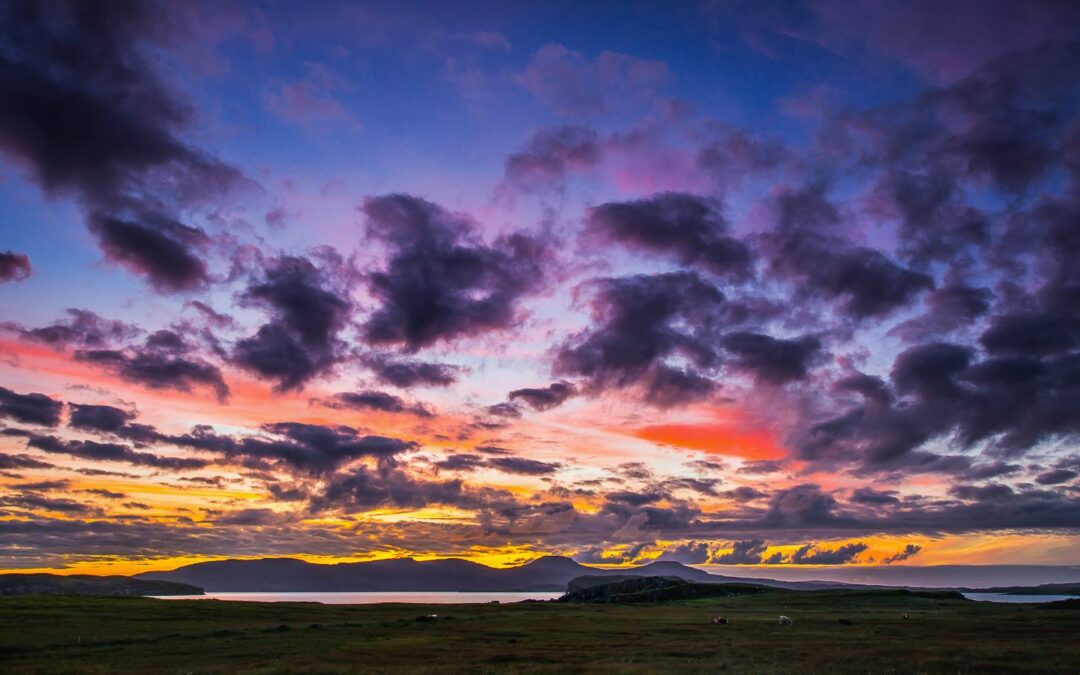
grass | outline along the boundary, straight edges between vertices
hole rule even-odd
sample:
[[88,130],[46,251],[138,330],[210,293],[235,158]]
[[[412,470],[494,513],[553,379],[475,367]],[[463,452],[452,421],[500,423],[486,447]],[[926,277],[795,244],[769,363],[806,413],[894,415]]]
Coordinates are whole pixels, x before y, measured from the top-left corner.
[[[1017,671],[1075,672],[1080,664],[1080,608],[1048,610],[1035,605],[990,604],[883,592],[836,591],[782,592],[645,605],[580,605],[545,603],[502,605],[322,605],[311,603],[255,603],[84,597],[0,597],[0,672],[200,673],[473,672],[988,672]],[[780,613],[794,618],[793,628],[776,625]],[[715,614],[730,618],[730,625],[712,625]],[[436,621],[420,619],[434,612],[441,616]],[[840,617],[852,620],[852,627],[837,623]]]

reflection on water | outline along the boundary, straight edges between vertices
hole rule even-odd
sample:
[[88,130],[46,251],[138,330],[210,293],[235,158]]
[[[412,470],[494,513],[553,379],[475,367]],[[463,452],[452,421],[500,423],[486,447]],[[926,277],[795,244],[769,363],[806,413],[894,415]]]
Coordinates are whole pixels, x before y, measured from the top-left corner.
[[519,602],[527,599],[546,600],[560,597],[562,593],[554,592],[232,592],[228,593],[208,593],[204,595],[150,596],[170,600],[213,600],[263,602],[314,602],[326,604],[365,604],[388,603],[430,604],[454,604],[489,603],[495,601],[502,603]]
[[964,593],[963,595],[970,600],[990,602],[1007,603],[1043,603],[1078,598],[1080,596],[1070,595],[1048,595],[1026,594],[981,593]]

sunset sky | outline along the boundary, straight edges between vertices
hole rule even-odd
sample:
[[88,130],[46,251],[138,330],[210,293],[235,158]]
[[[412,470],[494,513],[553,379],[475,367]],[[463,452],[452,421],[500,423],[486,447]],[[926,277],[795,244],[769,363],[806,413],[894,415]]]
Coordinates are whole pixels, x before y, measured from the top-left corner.
[[1080,3],[994,0],[867,2],[855,13],[846,0],[654,2],[14,2],[0,5],[0,569],[130,573],[225,557],[293,556],[321,562],[399,557],[460,557],[499,566],[557,553],[588,564],[821,565],[1080,564]]

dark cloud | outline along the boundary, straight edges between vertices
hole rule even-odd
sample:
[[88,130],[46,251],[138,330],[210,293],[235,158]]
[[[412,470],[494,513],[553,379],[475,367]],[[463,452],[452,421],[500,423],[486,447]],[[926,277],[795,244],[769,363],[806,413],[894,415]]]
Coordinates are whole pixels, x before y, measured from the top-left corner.
[[826,197],[827,186],[817,182],[801,189],[784,189],[774,198],[775,228],[765,236],[764,242],[773,276],[796,284],[796,293],[819,297],[836,303],[843,314],[860,320],[887,315],[909,304],[924,292],[933,289],[933,280],[929,275],[902,267],[881,252],[870,248],[850,245],[842,238],[842,215]]
[[364,361],[380,382],[401,388],[409,388],[421,386],[446,387],[456,382],[460,368],[446,364],[421,361],[395,360],[378,357],[368,357]]
[[900,499],[896,496],[900,493],[894,490],[876,490],[870,487],[865,487],[854,490],[851,498],[851,502],[873,506],[879,506],[896,505],[900,503]]
[[70,403],[69,426],[77,429],[110,433],[114,433],[121,430],[136,417],[135,413],[111,406],[103,405],[87,405]]
[[821,348],[820,340],[812,335],[790,340],[778,339],[767,335],[747,332],[733,332],[723,336],[721,343],[725,350],[736,358],[731,365],[737,368],[751,372],[760,381],[775,384],[782,384],[792,381],[804,379],[807,375],[810,363]]
[[170,330],[159,330],[146,337],[142,344],[123,344],[141,333],[139,329],[123,322],[107,320],[88,310],[68,309],[69,319],[44,327],[31,329],[19,328],[21,337],[28,340],[45,343],[56,349],[75,347],[74,360],[95,365],[113,372],[122,379],[155,389],[172,389],[189,393],[195,387],[207,387],[213,390],[220,400],[225,400],[230,392],[219,368],[195,353],[195,347],[178,333]]
[[741,503],[745,503],[764,498],[768,496],[766,492],[750,486],[741,486],[721,493],[723,496]]
[[887,199],[900,222],[901,243],[899,248],[901,256],[917,264],[925,264],[932,261],[956,260],[973,249],[987,245],[991,237],[991,219],[982,211],[961,201],[961,187],[956,176],[939,169],[933,169],[927,173],[905,170],[889,170],[881,180],[881,189],[887,193]]
[[185,447],[216,452],[235,459],[246,458],[271,461],[300,472],[315,475],[328,473],[356,459],[369,458],[385,460],[418,447],[416,443],[382,436],[362,434],[355,429],[342,425],[331,426],[288,422],[266,424],[263,429],[270,437],[245,436],[238,438],[217,435],[204,428],[198,428],[191,434],[169,438],[172,443]]
[[80,492],[91,494],[108,499],[112,499],[116,500],[120,499],[124,499],[129,496],[124,493],[116,492],[105,489],[95,488],[81,489]]
[[59,424],[63,410],[63,403],[40,393],[20,394],[0,386],[0,418],[12,419],[23,423],[54,427]]
[[987,351],[998,354],[1014,354],[1034,356],[1041,356],[1075,349],[1080,346],[1080,316],[1059,314],[1048,312],[1025,312],[994,317],[989,327],[979,340]]
[[561,469],[563,465],[559,463],[542,461],[519,457],[492,457],[486,461],[487,466],[506,473],[526,475],[549,475]]
[[288,520],[289,516],[270,509],[258,508],[249,508],[235,511],[219,518],[215,522],[222,525],[232,525],[250,527],[256,527],[277,524]]
[[773,460],[757,460],[746,462],[736,470],[736,473],[753,475],[777,473],[783,470],[783,466],[781,462]]
[[907,544],[902,551],[882,559],[881,563],[886,565],[906,560],[916,555],[921,552],[923,547],[917,544]]
[[577,126],[565,126],[535,132],[521,151],[511,154],[505,162],[505,181],[516,188],[528,192],[561,187],[570,172],[590,169],[601,161],[604,151],[603,145],[597,133],[589,128]]
[[473,471],[484,467],[486,462],[485,458],[479,455],[470,453],[455,453],[444,459],[433,463],[438,470],[461,471]]
[[510,327],[518,316],[520,298],[538,289],[544,278],[546,253],[541,241],[519,233],[499,238],[490,246],[478,241],[475,224],[467,217],[450,213],[435,204],[412,196],[397,194],[367,199],[362,207],[367,220],[367,237],[384,243],[389,249],[386,268],[368,275],[369,291],[381,303],[364,324],[365,338],[373,344],[398,345],[410,352],[436,343]]
[[771,496],[768,510],[761,523],[776,528],[794,529],[805,528],[809,529],[834,527],[850,524],[850,519],[837,514],[838,502],[832,495],[824,492],[816,484],[803,484],[778,491]]
[[902,323],[891,330],[890,334],[896,335],[909,342],[923,341],[942,337],[958,329],[968,327],[990,311],[993,295],[988,288],[976,288],[960,284],[954,284],[937,288],[926,296],[927,312],[920,316]]
[[15,253],[10,251],[0,251],[0,283],[20,281],[27,279],[31,276],[32,270],[29,258],[24,254]]
[[486,468],[510,474],[539,476],[553,474],[564,466],[560,463],[548,462],[520,457],[505,455],[501,452],[492,457],[485,457],[481,455],[470,453],[456,453],[433,464],[439,470],[470,472]]
[[69,403],[70,414],[68,423],[71,428],[123,439],[133,442],[136,447],[143,447],[150,444],[167,440],[166,436],[160,433],[152,426],[134,422],[138,415],[134,412],[106,405],[92,405]]
[[523,416],[522,410],[514,403],[504,402],[488,406],[484,409],[484,413],[491,416],[509,419],[517,419]]
[[1043,485],[1055,485],[1070,482],[1078,476],[1080,476],[1080,472],[1069,469],[1055,469],[1039,474],[1035,479],[1038,484]]
[[334,395],[331,399],[323,401],[323,404],[330,407],[409,414],[420,417],[429,418],[433,416],[431,412],[421,404],[411,404],[406,402],[401,398],[385,392],[370,390],[353,392],[342,392]]
[[909,348],[896,357],[891,376],[896,392],[903,395],[903,400],[869,400],[831,419],[812,425],[797,443],[800,453],[807,458],[841,457],[896,469],[969,471],[971,460],[963,457],[946,457],[915,450],[931,439],[954,433],[965,448],[987,441],[994,448],[1009,453],[1021,453],[1046,440],[1072,437],[1080,432],[1080,416],[1070,402],[1080,391],[1080,358],[1071,354],[1040,359],[1027,356],[993,356],[977,362],[972,348],[948,343],[930,343]]
[[1023,467],[1017,464],[1012,464],[998,460],[990,463],[973,466],[962,475],[963,479],[971,481],[988,479],[1011,474],[1019,472]]
[[202,230],[175,222],[161,222],[155,226],[114,218],[105,217],[91,222],[91,229],[98,237],[101,248],[110,259],[127,267],[136,273],[144,275],[158,290],[166,292],[192,290],[204,284],[209,280],[206,264],[196,253],[196,249],[205,247],[209,239]]
[[120,462],[153,468],[173,470],[191,470],[205,468],[210,463],[200,459],[170,457],[136,451],[125,445],[114,443],[105,443],[89,440],[64,440],[53,436],[41,435],[15,430],[4,430],[6,434],[26,437],[28,446],[48,453],[63,454],[87,460]]
[[307,381],[330,370],[341,359],[345,345],[336,337],[349,321],[352,305],[345,289],[333,289],[327,275],[306,258],[286,255],[272,262],[258,279],[249,286],[243,297],[245,301],[265,308],[271,313],[271,320],[262,326],[254,335],[237,342],[232,355],[233,362],[263,378],[275,381],[277,389],[284,391],[301,388]]
[[218,367],[196,356],[175,353],[173,349],[156,347],[149,343],[145,345],[122,350],[106,349],[79,350],[75,352],[76,360],[96,365],[112,371],[121,379],[155,389],[170,389],[189,393],[196,387],[207,387],[213,391],[219,400],[226,400],[229,394],[229,389]]
[[1048,41],[1029,50],[998,59],[949,87],[930,90],[914,103],[909,116],[894,116],[902,124],[920,124],[924,130],[917,138],[908,133],[906,146],[890,146],[899,161],[915,162],[925,157],[931,161],[930,166],[944,164],[949,170],[984,181],[1005,192],[1018,194],[1046,175],[1059,158],[1057,143],[1069,118],[1060,112],[1077,110],[1076,85],[1080,80],[1076,73],[1080,64],[1080,43]]
[[715,564],[760,564],[767,548],[765,541],[761,539],[750,539],[752,540],[735,541],[730,544],[732,550],[725,553],[714,554],[708,562]]
[[158,290],[174,291],[195,288],[207,280],[206,265],[195,252],[206,236],[199,229],[179,223],[171,215],[238,182],[238,173],[184,143],[179,137],[191,114],[169,91],[142,52],[147,43],[163,44],[172,38],[173,25],[159,6],[122,0],[108,3],[55,2],[44,5],[32,2],[6,3],[0,14],[0,34],[5,48],[0,53],[0,95],[8,102],[0,116],[0,149],[27,165],[36,181],[49,193],[75,194],[85,208],[90,226],[107,257],[145,276]]
[[626,202],[610,202],[589,209],[586,221],[586,236],[593,241],[619,243],[629,248],[666,254],[674,258],[683,266],[698,265],[713,273],[737,279],[744,279],[750,275],[752,258],[749,246],[727,234],[728,224],[722,215],[718,202],[693,195],[680,193],[664,193],[649,198]]
[[659,491],[613,491],[606,494],[605,497],[608,502],[615,502],[635,506],[642,506],[658,502],[667,498],[667,494]]
[[636,561],[643,551],[650,547],[651,542],[641,542],[624,551],[609,550],[602,546],[593,546],[575,552],[572,557],[575,561],[585,564],[608,564],[631,563]]
[[824,255],[813,262],[808,258],[792,264],[800,268],[799,275],[827,297],[841,300],[841,308],[846,314],[859,318],[884,315],[909,304],[919,295],[933,287],[932,279],[928,275],[901,267],[878,251],[862,247],[832,253],[825,249],[802,252],[807,255]]
[[20,328],[20,336],[25,339],[46,344],[54,348],[61,349],[72,347],[95,348],[104,348],[135,338],[140,332],[138,328],[120,321],[104,319],[92,311],[80,309],[71,308],[66,311],[69,318],[44,327],[30,329]]
[[664,480],[662,484],[663,489],[672,491],[679,490],[686,490],[713,497],[720,496],[716,488],[723,483],[720,479],[706,478],[677,477]]
[[894,363],[891,376],[897,390],[904,394],[915,394],[927,399],[955,395],[958,391],[958,385],[955,379],[956,375],[968,368],[973,356],[972,351],[966,347],[945,343],[930,343],[910,348],[898,355]]
[[71,485],[70,481],[64,479],[59,480],[51,480],[28,483],[22,483],[11,486],[22,491],[43,492],[69,489]]
[[404,508],[417,508],[434,504],[440,504],[470,508],[477,508],[483,502],[483,496],[473,491],[462,480],[428,480],[413,476],[390,463],[383,463],[373,469],[363,466],[342,474],[335,475],[328,483],[322,493],[313,497],[309,503],[313,511],[340,510],[347,512],[363,511],[382,506],[390,506]]
[[791,554],[787,561],[788,564],[806,564],[837,565],[851,563],[861,553],[869,548],[867,544],[859,542],[840,546],[835,549],[819,549],[810,544],[801,547]]
[[552,409],[561,405],[576,393],[573,385],[567,382],[555,382],[546,387],[540,388],[524,388],[511,391],[508,395],[510,402],[519,400],[525,403],[534,410],[541,411]]
[[11,507],[33,511],[41,511],[61,513],[72,515],[93,515],[99,513],[98,509],[71,499],[46,497],[27,493],[20,493],[8,495],[0,495],[0,506]]
[[709,556],[710,552],[709,545],[705,542],[690,541],[670,548],[666,548],[663,552],[657,559],[659,561],[672,561],[690,565],[703,564],[710,561]]
[[645,399],[658,404],[671,404],[704,396],[713,389],[710,380],[665,360],[677,357],[687,360],[698,369],[709,369],[717,363],[717,357],[713,345],[715,333],[723,317],[724,294],[692,272],[595,279],[589,284],[594,291],[592,310],[594,326],[574,336],[558,349],[554,368],[558,373],[585,377],[592,391],[638,387]]
[[54,468],[54,465],[26,454],[16,454],[0,453],[0,470],[27,469],[45,469]]

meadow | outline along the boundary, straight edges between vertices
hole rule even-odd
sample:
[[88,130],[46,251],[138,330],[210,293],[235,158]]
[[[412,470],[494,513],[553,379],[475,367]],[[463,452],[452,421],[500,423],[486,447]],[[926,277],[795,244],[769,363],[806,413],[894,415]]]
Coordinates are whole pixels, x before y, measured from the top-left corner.
[[[996,672],[1011,671],[1076,672],[1080,665],[1080,607],[993,604],[883,592],[843,591],[779,591],[762,594],[638,605],[535,603],[492,605],[322,605],[310,603],[257,603],[89,597],[0,597],[0,672],[184,673],[511,672]],[[780,613],[792,617],[795,626],[778,626]],[[713,616],[728,617],[729,625],[713,625]]]

